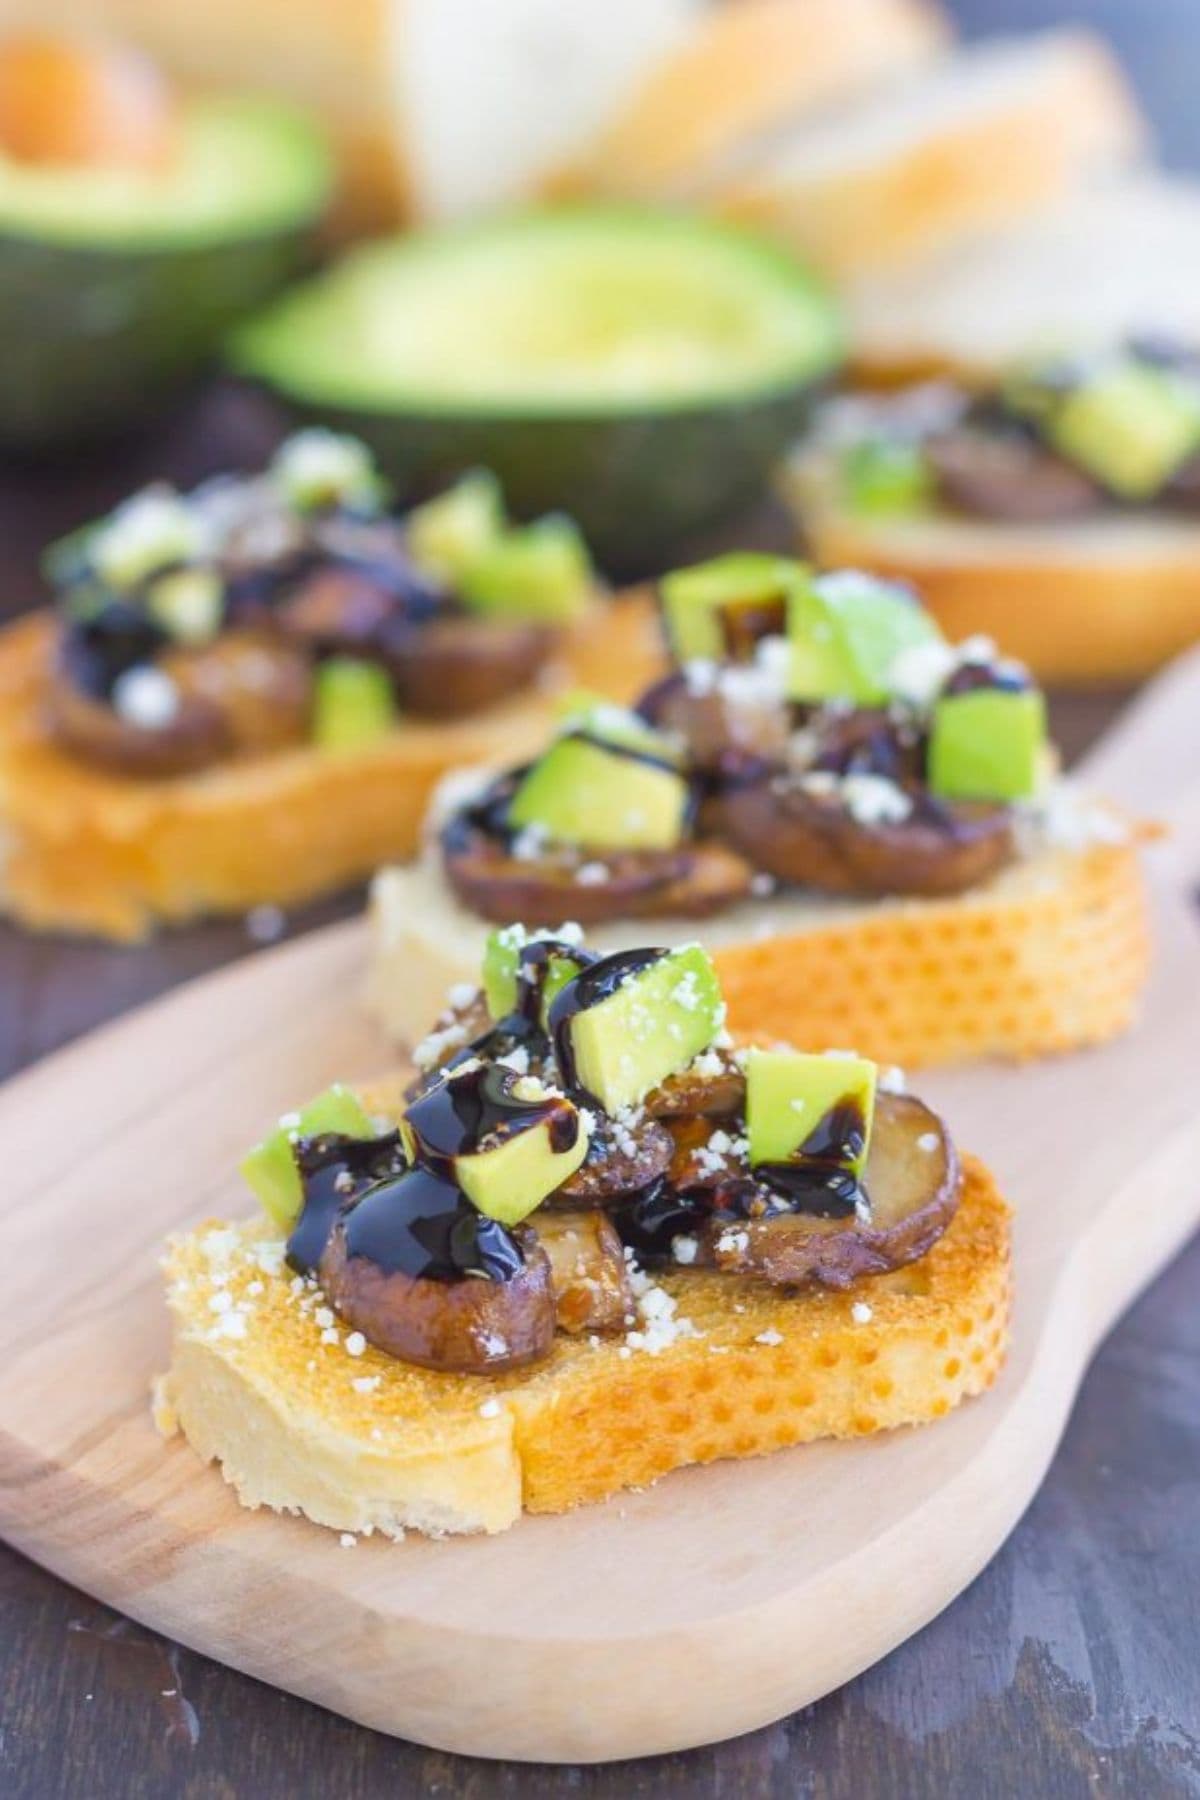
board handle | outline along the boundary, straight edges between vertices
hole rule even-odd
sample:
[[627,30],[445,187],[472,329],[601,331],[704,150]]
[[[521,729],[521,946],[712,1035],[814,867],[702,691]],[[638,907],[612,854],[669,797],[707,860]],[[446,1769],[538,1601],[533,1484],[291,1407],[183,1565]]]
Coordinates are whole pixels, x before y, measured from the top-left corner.
[[1088,784],[1134,816],[1163,823],[1169,833],[1162,854],[1179,866],[1188,885],[1200,880],[1200,650],[1199,646],[1175,660],[1126,710],[1118,723],[1084,759],[1080,768]]

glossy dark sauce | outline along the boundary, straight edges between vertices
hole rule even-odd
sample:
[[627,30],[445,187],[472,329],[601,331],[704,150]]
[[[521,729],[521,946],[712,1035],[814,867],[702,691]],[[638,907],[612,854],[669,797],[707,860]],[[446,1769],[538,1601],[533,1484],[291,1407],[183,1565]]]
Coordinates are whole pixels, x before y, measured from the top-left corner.
[[332,1133],[299,1140],[293,1150],[305,1194],[301,1214],[287,1242],[287,1261],[302,1274],[315,1273],[339,1211],[361,1190],[404,1167],[404,1155],[397,1131],[373,1139],[359,1140]]
[[851,1164],[862,1157],[866,1144],[866,1119],[860,1102],[848,1096],[827,1110],[788,1161],[756,1165],[755,1173],[768,1187],[785,1198],[791,1210],[823,1218],[852,1217],[866,1202],[865,1194]]
[[550,1094],[540,1099],[522,1099],[512,1091],[522,1078],[506,1067],[481,1062],[477,1066],[435,1084],[409,1107],[405,1119],[417,1141],[417,1161],[429,1168],[451,1176],[456,1158],[477,1152],[482,1144],[494,1147],[522,1132],[544,1126],[552,1149],[559,1154],[570,1150],[578,1140],[579,1122],[577,1111],[562,1095]]
[[549,1031],[561,1080],[567,1091],[595,1105],[599,1104],[580,1083],[577,1065],[571,1042],[571,1024],[579,1014],[611,997],[633,976],[652,966],[669,953],[664,948],[646,948],[621,951],[595,961],[557,994],[551,1004],[548,1021]]
[[1018,693],[1029,691],[1032,685],[1030,678],[1024,670],[1014,665],[1000,665],[978,662],[964,662],[949,677],[942,690],[943,697],[949,697],[989,690]]
[[754,661],[758,645],[764,638],[784,635],[786,631],[786,596],[781,595],[751,600],[733,600],[717,609],[726,659],[736,663],[746,663]]
[[516,1238],[503,1226],[478,1212],[449,1177],[418,1165],[373,1185],[349,1203],[342,1220],[347,1256],[367,1258],[387,1274],[403,1274],[412,1278],[450,1282],[469,1277],[505,1282],[525,1267],[523,1252]]
[[67,619],[60,642],[59,668],[81,692],[96,700],[109,701],[118,678],[134,667],[149,663],[170,642],[167,633],[140,606],[122,600],[110,599],[91,615]]

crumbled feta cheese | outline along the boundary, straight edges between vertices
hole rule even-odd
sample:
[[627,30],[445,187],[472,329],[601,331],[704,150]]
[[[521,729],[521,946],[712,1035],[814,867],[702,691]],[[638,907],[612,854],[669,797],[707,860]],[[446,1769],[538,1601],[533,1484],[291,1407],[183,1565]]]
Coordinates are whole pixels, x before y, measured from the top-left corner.
[[171,724],[177,716],[180,708],[179,690],[172,677],[163,670],[151,665],[137,665],[123,672],[114,682],[111,695],[113,708],[124,723],[143,730],[160,730]]
[[342,1532],[339,1538],[339,1544],[343,1549],[356,1547],[358,1542],[357,1538],[353,1533],[347,1532]]
[[334,1325],[335,1317],[331,1309],[327,1307],[319,1307],[315,1314],[315,1321],[318,1326],[324,1329],[328,1329]]
[[856,822],[866,827],[901,822],[912,813],[912,799],[896,782],[882,776],[861,772],[844,775],[840,784],[841,797],[847,810]]
[[936,1132],[932,1131],[920,1134],[916,1141],[918,1149],[926,1153],[931,1153],[937,1150],[941,1140]]
[[855,1323],[862,1324],[869,1323],[873,1317],[872,1308],[866,1302],[859,1301],[854,1303],[851,1309],[851,1316]]
[[881,1069],[877,1079],[877,1087],[884,1092],[894,1094],[904,1094],[907,1090],[907,1080],[905,1071],[897,1065],[892,1065]]
[[750,888],[752,895],[757,898],[767,898],[776,891],[777,885],[776,879],[768,873],[759,871],[751,877]]
[[512,856],[518,861],[531,861],[538,860],[544,856],[549,842],[549,834],[541,824],[530,823],[517,832],[511,840],[510,849]]
[[766,1346],[773,1347],[783,1342],[783,1336],[778,1330],[771,1328],[756,1335],[755,1342]]
[[529,1052],[526,1046],[519,1044],[509,1051],[495,1058],[497,1066],[503,1066],[508,1068],[518,1075],[525,1075],[529,1068]]
[[381,1384],[381,1377],[377,1375],[354,1378],[351,1383],[353,1390],[363,1395],[375,1392]]
[[598,861],[590,861],[581,865],[575,872],[574,880],[578,885],[589,886],[600,886],[607,882],[610,876],[610,871],[607,865]]
[[416,1046],[412,1054],[414,1062],[418,1069],[427,1070],[439,1063],[447,1051],[460,1047],[467,1041],[466,1027],[458,1021],[431,1033]]
[[447,994],[447,999],[450,1007],[456,1011],[465,1010],[471,1006],[475,1000],[479,991],[474,983],[467,981],[457,983],[451,986]]
[[696,1260],[698,1248],[697,1238],[686,1235],[677,1235],[672,1239],[671,1246],[672,1256],[677,1263],[684,1265],[693,1264]]
[[363,1355],[367,1347],[367,1341],[364,1335],[358,1331],[352,1331],[346,1338],[344,1347],[349,1355],[356,1358]]
[[499,1401],[493,1397],[488,1399],[481,1403],[478,1409],[480,1416],[488,1419],[498,1416],[501,1410]]
[[251,909],[245,916],[244,925],[248,937],[255,943],[268,943],[276,941],[283,936],[287,926],[286,915],[281,908],[271,905],[263,905]]

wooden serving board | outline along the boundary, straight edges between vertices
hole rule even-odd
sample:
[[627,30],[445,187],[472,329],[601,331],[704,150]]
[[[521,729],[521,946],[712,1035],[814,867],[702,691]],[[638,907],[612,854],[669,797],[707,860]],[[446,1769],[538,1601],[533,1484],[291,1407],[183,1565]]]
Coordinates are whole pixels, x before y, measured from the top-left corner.
[[156,1260],[163,1235],[204,1215],[247,1209],[232,1166],[264,1121],[335,1076],[367,1076],[385,1054],[353,1003],[365,955],[361,926],[343,926],[297,941],[193,985],[51,1058],[0,1092],[0,1137],[7,1180],[0,1195],[0,1531],[24,1552],[116,1607],[208,1654],[371,1726],[461,1752],[530,1759],[598,1761],[691,1746],[747,1731],[815,1699],[879,1658],[948,1604],[1001,1544],[1042,1480],[1092,1350],[1123,1309],[1200,1221],[1200,917],[1191,903],[1200,874],[1200,653],[1168,674],[1091,760],[1096,783],[1135,810],[1169,819],[1175,836],[1151,854],[1160,949],[1140,1031],[1105,1050],[1026,1068],[981,1067],[922,1080],[961,1141],[991,1160],[1016,1206],[1017,1303],[1011,1360],[994,1391],[933,1427],[679,1473],[658,1486],[564,1518],[526,1520],[499,1539],[340,1543],[304,1520],[247,1513],[180,1440],[166,1446],[150,1426],[147,1388],[168,1347]]

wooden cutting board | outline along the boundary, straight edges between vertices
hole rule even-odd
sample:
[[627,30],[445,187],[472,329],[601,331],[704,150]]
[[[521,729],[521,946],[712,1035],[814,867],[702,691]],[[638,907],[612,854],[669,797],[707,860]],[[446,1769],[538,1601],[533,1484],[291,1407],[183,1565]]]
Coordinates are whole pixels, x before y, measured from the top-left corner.
[[386,1054],[353,1005],[365,951],[359,924],[319,933],[203,980],[53,1057],[0,1091],[0,1139],[7,1178],[0,1199],[0,1531],[27,1554],[116,1607],[210,1655],[381,1730],[480,1755],[553,1760],[612,1759],[696,1745],[749,1730],[815,1699],[882,1656],[946,1605],[996,1551],[1042,1480],[1092,1350],[1126,1305],[1200,1222],[1200,921],[1200,653],[1163,678],[1091,760],[1096,783],[1134,809],[1170,819],[1175,837],[1150,855],[1160,949],[1140,1031],[1108,1049],[1027,1068],[982,1067],[923,1079],[920,1088],[944,1108],[960,1141],[991,1160],[1016,1206],[1017,1303],[1011,1360],[993,1392],[934,1427],[680,1473],[648,1490],[564,1518],[526,1520],[502,1538],[340,1546],[337,1537],[299,1520],[246,1513],[182,1442],[163,1444],[149,1423],[148,1382],[167,1354],[156,1257],[163,1235],[204,1215],[247,1209],[231,1168],[263,1122],[336,1075],[354,1079],[378,1069]]

